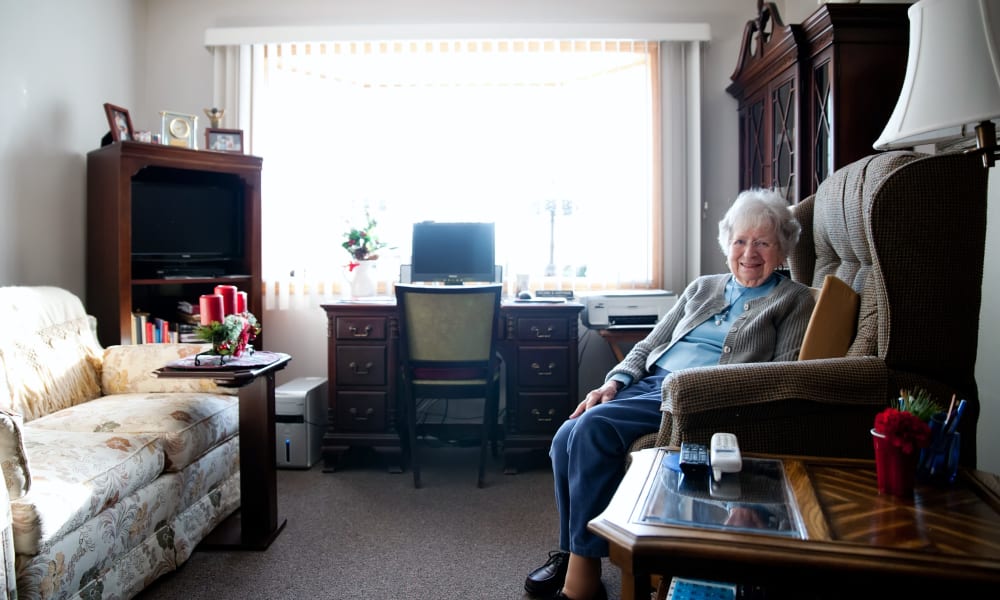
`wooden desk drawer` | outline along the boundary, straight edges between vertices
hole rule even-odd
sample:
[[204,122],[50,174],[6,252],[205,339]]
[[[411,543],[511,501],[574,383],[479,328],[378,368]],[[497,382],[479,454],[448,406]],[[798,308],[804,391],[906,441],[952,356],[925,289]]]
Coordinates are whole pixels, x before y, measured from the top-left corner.
[[568,324],[565,318],[543,318],[517,318],[516,330],[516,335],[519,340],[535,340],[546,341],[550,340],[563,341],[567,339]]
[[538,433],[554,433],[571,412],[569,408],[569,396],[565,393],[523,393],[518,395],[517,422],[518,432],[527,434]]
[[386,319],[381,317],[374,317],[362,316],[360,317],[337,317],[336,322],[336,335],[337,339],[359,339],[382,340],[386,339]]
[[336,383],[340,385],[352,385],[373,386],[386,385],[386,345],[342,345],[337,348],[336,363]]
[[339,432],[362,431],[383,431],[386,427],[385,416],[386,396],[385,392],[369,392],[348,391],[337,393],[334,428]]
[[568,348],[564,346],[534,347],[521,347],[518,353],[518,378],[520,386],[567,386],[569,382],[569,357]]

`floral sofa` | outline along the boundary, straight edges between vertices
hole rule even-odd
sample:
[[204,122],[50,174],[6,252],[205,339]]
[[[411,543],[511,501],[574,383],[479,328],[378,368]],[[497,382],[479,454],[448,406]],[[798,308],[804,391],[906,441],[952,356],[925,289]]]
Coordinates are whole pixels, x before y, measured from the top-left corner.
[[203,349],[199,344],[164,344],[100,347],[81,301],[68,291],[52,287],[0,287],[0,457],[6,485],[0,487],[0,585],[8,598],[131,598],[158,577],[179,567],[191,554],[197,543],[239,506],[238,439],[238,403],[234,392],[200,379],[157,379],[151,372],[162,365]]

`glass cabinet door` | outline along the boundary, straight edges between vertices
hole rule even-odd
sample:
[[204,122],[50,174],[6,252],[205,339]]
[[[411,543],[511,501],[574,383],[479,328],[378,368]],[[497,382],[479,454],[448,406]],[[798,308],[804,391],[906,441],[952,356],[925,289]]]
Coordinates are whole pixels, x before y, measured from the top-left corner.
[[792,78],[779,85],[772,93],[771,98],[772,148],[771,157],[771,185],[790,203],[799,201],[795,190],[796,130],[796,113],[795,106],[797,91]]

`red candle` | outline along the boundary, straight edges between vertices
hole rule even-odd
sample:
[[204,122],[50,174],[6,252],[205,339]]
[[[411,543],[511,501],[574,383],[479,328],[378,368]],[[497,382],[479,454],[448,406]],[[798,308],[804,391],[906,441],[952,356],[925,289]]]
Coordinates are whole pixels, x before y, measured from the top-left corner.
[[201,324],[208,326],[212,321],[221,322],[224,316],[223,307],[223,297],[218,294],[205,294],[200,296],[200,312]]
[[230,285],[217,285],[214,290],[216,294],[220,295],[223,300],[223,307],[224,315],[228,316],[230,314],[237,312],[237,302],[236,298],[237,294],[237,290],[236,286]]
[[236,312],[242,314],[248,310],[247,305],[248,294],[244,291],[238,291],[236,297]]

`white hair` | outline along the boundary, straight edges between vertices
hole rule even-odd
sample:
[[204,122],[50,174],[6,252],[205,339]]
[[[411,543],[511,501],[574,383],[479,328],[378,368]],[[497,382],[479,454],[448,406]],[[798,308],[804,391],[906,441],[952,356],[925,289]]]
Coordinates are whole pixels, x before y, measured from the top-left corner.
[[724,255],[728,255],[733,232],[739,230],[752,229],[764,226],[770,227],[776,236],[779,248],[786,257],[797,244],[801,230],[801,226],[792,214],[789,206],[782,196],[773,190],[754,188],[740,193],[719,223],[719,243]]

